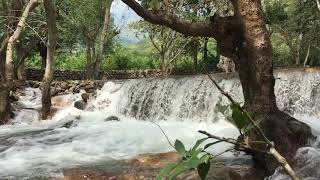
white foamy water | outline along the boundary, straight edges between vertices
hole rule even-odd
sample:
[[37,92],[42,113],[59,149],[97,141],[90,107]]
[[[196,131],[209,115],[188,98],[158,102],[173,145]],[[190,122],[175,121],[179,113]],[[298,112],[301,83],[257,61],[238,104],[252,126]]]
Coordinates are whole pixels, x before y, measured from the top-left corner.
[[[181,139],[189,148],[197,139],[204,137],[196,131],[205,130],[217,135],[236,138],[238,134],[237,130],[219,114],[215,111],[216,103],[226,103],[226,101],[212,85],[205,76],[195,76],[193,77],[158,79],[146,79],[108,82],[97,93],[96,97],[91,98],[86,110],[81,111],[73,107],[72,103],[58,110],[52,120],[38,122],[38,111],[29,109],[20,111],[10,125],[0,126],[0,179],[6,178],[29,177],[41,174],[48,176],[59,175],[61,169],[73,167],[80,165],[93,164],[110,160],[130,158],[139,154],[165,152],[173,150],[160,130],[153,122],[158,123],[166,133],[172,142],[176,139]],[[286,73],[277,73],[276,92],[278,104],[282,109],[311,125],[315,134],[320,134],[319,112],[320,92],[319,73],[304,73],[300,72]],[[22,106],[40,109],[40,90],[27,88],[25,96],[20,99]],[[239,102],[243,101],[240,84],[237,79],[220,80],[223,89],[231,93]],[[297,154],[297,158],[307,154],[306,159],[317,156],[319,146],[316,142],[310,152]],[[310,169],[300,169],[299,173],[305,177],[319,178],[317,169],[312,175]],[[80,94],[67,95],[62,98],[68,102],[73,102],[81,99]],[[213,153],[222,151],[230,147],[230,145],[222,144],[211,149]],[[283,175],[278,171],[270,180],[280,180]],[[121,121],[105,121],[110,116],[118,116]],[[73,122],[70,128],[63,127],[68,123]],[[304,163],[308,163],[305,159]]]

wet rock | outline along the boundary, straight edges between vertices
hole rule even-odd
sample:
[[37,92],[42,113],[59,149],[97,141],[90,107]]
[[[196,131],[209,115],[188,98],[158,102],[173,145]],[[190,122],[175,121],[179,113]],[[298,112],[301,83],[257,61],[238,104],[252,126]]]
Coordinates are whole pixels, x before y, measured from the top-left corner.
[[65,98],[64,96],[55,96],[54,98],[53,96],[51,100],[53,107],[61,108],[65,107],[69,107],[72,106],[73,101],[72,100],[72,99]]
[[60,88],[64,90],[67,90],[69,87],[67,82],[61,82],[60,84]]
[[17,95],[12,91],[10,91],[10,96],[9,97],[12,102],[18,101],[19,100],[19,96]]
[[39,88],[40,86],[40,82],[33,81],[29,81],[29,86],[33,88]]
[[72,126],[74,123],[74,121],[68,121],[70,122],[66,122],[66,123],[62,125],[62,127],[67,128],[73,127]]
[[85,109],[87,104],[82,100],[78,100],[80,101],[76,101],[74,104],[74,107],[80,110],[84,110]]
[[95,94],[96,90],[92,88],[93,89],[85,89],[86,92],[91,94]]
[[120,119],[118,117],[114,116],[109,116],[109,117],[104,120],[107,121],[120,121]]
[[82,95],[81,93],[82,100],[86,103],[87,103],[90,97],[90,94],[88,93],[83,93]]
[[76,87],[71,91],[74,93],[80,93],[80,88],[78,86],[74,86]]

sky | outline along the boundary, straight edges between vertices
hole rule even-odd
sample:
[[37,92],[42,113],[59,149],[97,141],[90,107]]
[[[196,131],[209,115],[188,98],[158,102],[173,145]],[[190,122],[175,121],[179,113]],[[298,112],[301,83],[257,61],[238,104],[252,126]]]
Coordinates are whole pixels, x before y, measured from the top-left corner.
[[134,34],[128,27],[128,24],[133,23],[131,22],[137,21],[141,19],[138,15],[125,4],[120,0],[115,0],[112,5],[111,10],[112,15],[114,19],[115,23],[116,26],[119,27],[120,31],[121,31],[119,36],[118,37],[121,43],[125,45],[128,45],[137,43],[139,40]]

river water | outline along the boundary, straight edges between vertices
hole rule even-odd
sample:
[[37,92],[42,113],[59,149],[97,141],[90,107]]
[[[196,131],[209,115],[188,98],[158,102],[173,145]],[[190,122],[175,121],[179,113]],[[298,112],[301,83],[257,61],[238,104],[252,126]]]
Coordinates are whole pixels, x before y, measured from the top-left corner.
[[[0,127],[0,179],[31,177],[37,176],[52,177],[62,177],[62,169],[81,165],[92,164],[118,159],[126,159],[142,153],[152,153],[167,152],[173,150],[156,124],[160,125],[171,141],[178,139],[182,140],[189,147],[198,139],[202,137],[196,130],[205,130],[220,136],[237,138],[238,134],[233,125],[227,121],[221,113],[217,113],[216,104],[227,104],[226,99],[218,92],[206,76],[200,76],[148,79],[141,79],[107,82],[102,89],[97,91],[96,97],[90,99],[86,110],[82,111],[73,107],[72,103],[58,109],[52,120],[38,121],[38,114],[36,110],[27,109],[16,112],[16,118],[12,120],[11,124]],[[296,70],[280,71],[274,73],[277,79],[275,89],[278,107],[310,125],[315,135],[320,135],[320,73],[316,71],[308,72]],[[317,140],[312,147],[301,148],[297,153],[297,159],[301,164],[296,168],[300,176],[306,179],[320,179],[320,155],[319,144]],[[222,87],[231,94],[239,103],[243,101],[239,80],[231,75],[213,75]],[[26,88],[26,96],[21,96],[19,103],[25,107],[39,109],[41,101],[41,95],[39,89]],[[226,144],[221,144],[210,149],[211,153],[219,153],[231,146]],[[72,102],[81,99],[80,93],[72,95],[65,95],[62,99]],[[274,175],[267,179],[274,180],[287,179],[279,168]],[[105,121],[110,116],[118,116],[121,121]],[[67,128],[65,124],[72,121],[71,127]],[[224,155],[232,157],[231,153]]]

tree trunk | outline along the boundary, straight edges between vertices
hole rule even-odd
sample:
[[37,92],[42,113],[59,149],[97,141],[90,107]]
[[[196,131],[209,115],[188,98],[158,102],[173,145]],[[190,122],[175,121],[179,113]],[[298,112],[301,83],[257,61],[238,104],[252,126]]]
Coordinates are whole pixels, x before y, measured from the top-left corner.
[[[255,116],[255,119],[262,120],[260,124],[265,132],[268,138],[274,142],[278,151],[290,161],[294,156],[297,149],[302,146],[308,144],[307,139],[311,134],[310,128],[305,124],[280,111],[277,106],[274,91],[275,80],[273,75],[272,52],[271,42],[264,21],[262,8],[259,0],[233,0],[233,4],[235,9],[235,15],[239,18],[241,25],[241,34],[238,34],[236,43],[238,51],[236,51],[238,58],[234,60],[238,70],[240,79],[242,85],[245,102],[244,107]],[[278,165],[278,164],[273,158],[265,154],[253,154],[254,158],[259,164],[264,166],[271,174]],[[262,140],[257,133],[253,132],[250,135],[253,140]],[[290,128],[294,126],[297,128]]]
[[96,61],[94,66],[94,70],[95,78],[98,78],[99,73],[103,57],[104,48],[107,42],[108,36],[108,32],[110,24],[111,11],[111,7],[113,0],[107,0],[106,8],[105,10],[104,21],[102,30],[100,38],[99,47],[96,57]]
[[95,46],[91,44],[93,44],[89,39],[87,40],[86,41],[86,78],[89,79],[93,79],[93,66],[92,68],[94,59],[93,50],[94,52],[93,46]]
[[43,119],[47,119],[51,114],[51,97],[50,86],[53,78],[54,68],[54,52],[56,47],[58,35],[57,25],[56,24],[56,20],[57,16],[55,7],[52,1],[53,0],[44,0],[44,4],[46,16],[47,26],[48,31],[47,52],[46,65],[45,72],[42,83],[42,101],[41,118]]
[[204,66],[206,67],[204,67],[207,72],[209,64],[208,61],[208,44],[209,38],[206,37],[204,40],[203,53],[203,58]]
[[38,51],[41,58],[41,70],[44,70],[46,67],[47,51],[47,48],[45,44],[43,42],[39,42],[37,45]]
[[307,51],[307,52],[303,65],[303,67],[307,67],[306,66],[310,53],[310,46],[309,44]]
[[12,35],[8,40],[6,54],[6,58],[4,78],[3,83],[1,83],[0,100],[0,116],[2,124],[8,121],[10,117],[10,113],[11,107],[9,98],[10,90],[11,90],[13,86],[14,72],[13,55],[13,51],[16,43],[19,38],[21,33],[25,26],[25,24],[30,13],[33,9],[38,3],[37,0],[30,0],[26,6],[21,17],[19,21],[16,29]]
[[198,62],[198,42],[195,42],[195,44],[192,50],[193,64],[193,74],[197,74]]

